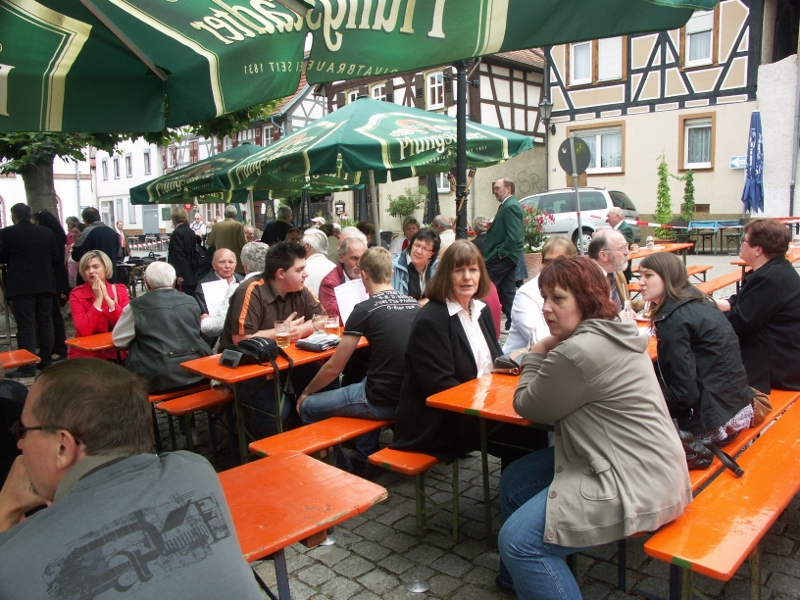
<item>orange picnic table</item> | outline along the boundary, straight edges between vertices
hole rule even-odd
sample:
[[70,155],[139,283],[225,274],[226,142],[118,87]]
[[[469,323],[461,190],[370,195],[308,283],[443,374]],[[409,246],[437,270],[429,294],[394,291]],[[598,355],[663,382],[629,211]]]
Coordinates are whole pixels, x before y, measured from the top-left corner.
[[41,360],[38,356],[24,349],[18,349],[4,352],[0,352],[0,364],[4,369],[9,370],[34,365],[40,362]]
[[[238,384],[251,379],[264,377],[268,380],[274,380],[276,387],[276,403],[282,402],[277,380],[273,368],[269,363],[262,365],[247,365],[230,368],[219,364],[221,353],[201,358],[191,360],[181,363],[181,367],[231,386],[234,394],[234,408],[236,416],[240,455],[241,463],[247,463],[247,434],[244,424],[242,405]],[[294,343],[284,350],[292,360],[295,367],[329,358],[335,353],[335,348],[320,352],[314,352],[298,349]],[[279,370],[289,369],[289,362],[280,355],[276,361]],[[361,348],[369,345],[363,336],[356,347]],[[280,405],[278,405],[276,414],[280,414]],[[279,432],[281,427],[280,419],[278,419]]]
[[243,556],[249,563],[272,555],[275,565],[279,599],[284,600],[291,598],[284,549],[293,543],[302,542],[311,548],[325,540],[327,529],[363,512],[375,504],[386,499],[388,494],[385,488],[331,466],[323,462],[298,452],[285,452],[261,459],[220,473],[219,477],[232,517]]
[[[792,263],[797,262],[800,258],[800,248],[790,248],[786,254],[786,258]],[[731,265],[740,266],[742,270],[742,280],[744,279],[745,275],[749,268],[746,262],[740,258],[731,261]]]
[[89,336],[71,338],[66,340],[66,344],[71,347],[91,352],[96,352],[109,349],[114,349],[115,347],[112,337],[112,332],[94,334]]
[[688,242],[682,242],[680,243],[675,243],[657,244],[652,248],[641,247],[638,249],[630,252],[629,259],[634,260],[640,259],[650,255],[663,252],[680,253],[685,263],[686,263],[688,250],[694,246],[694,243]]

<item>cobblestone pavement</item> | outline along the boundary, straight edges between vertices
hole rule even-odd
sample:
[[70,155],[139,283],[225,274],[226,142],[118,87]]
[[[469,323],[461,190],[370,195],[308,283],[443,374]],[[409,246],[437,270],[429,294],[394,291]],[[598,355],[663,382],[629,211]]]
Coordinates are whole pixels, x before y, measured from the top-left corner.
[[[389,491],[388,499],[334,529],[335,544],[308,549],[300,544],[291,545],[286,551],[293,600],[401,600],[417,598],[434,598],[460,600],[488,600],[509,598],[494,587],[500,556],[487,544],[483,519],[482,488],[479,454],[460,460],[460,483],[459,538],[457,542],[438,532],[416,528],[413,480],[387,472],[380,473],[374,480]],[[616,543],[597,547],[578,556],[578,581],[585,600],[618,600],[635,596],[637,590],[662,598],[668,598],[668,565],[645,556],[642,548],[646,537],[627,540],[627,583],[624,591],[617,590],[618,547]],[[762,600],[800,599],[800,499],[798,495],[764,538]],[[749,598],[749,569],[746,562],[730,582],[721,582],[702,576],[695,576],[695,586],[710,598],[732,600]],[[449,468],[438,466],[427,477],[427,490],[441,501],[450,495]],[[714,264],[708,277],[716,277],[734,268],[729,264],[733,256],[689,256],[689,264]],[[499,529],[499,506],[497,496],[499,461],[491,460],[490,465],[494,537]],[[271,561],[260,561],[253,565],[263,579],[275,589],[274,567]],[[197,426],[201,440],[197,450],[211,458],[207,442],[207,422],[204,415],[198,415]],[[431,590],[423,594],[412,594],[404,588],[411,580],[426,580]],[[436,515],[429,521],[446,529],[449,524],[445,516]],[[162,436],[168,445],[168,429],[163,415],[158,419]],[[220,469],[229,468],[231,464],[226,450],[221,456]],[[714,295],[724,298],[734,291],[730,287]]]

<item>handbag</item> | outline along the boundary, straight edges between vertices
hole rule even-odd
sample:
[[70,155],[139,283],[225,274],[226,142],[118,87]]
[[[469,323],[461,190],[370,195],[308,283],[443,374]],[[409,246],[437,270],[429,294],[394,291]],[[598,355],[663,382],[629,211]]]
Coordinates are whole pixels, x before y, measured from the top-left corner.
[[711,442],[705,443],[697,440],[693,434],[683,430],[679,427],[677,419],[673,419],[673,423],[677,432],[685,454],[687,466],[688,470],[705,470],[712,464],[714,455],[720,460],[724,467],[730,469],[737,478],[743,477],[744,471],[732,457],[717,447],[715,443]]
[[753,417],[751,421],[751,427],[757,426],[763,423],[767,416],[772,412],[773,408],[768,396],[754,388],[750,387],[756,395],[751,402],[753,409]]
[[525,348],[522,348],[499,356],[494,359],[493,372],[502,374],[519,375],[521,371],[520,361],[522,356],[527,352]]
[[[271,364],[278,380],[279,386],[286,396],[294,394],[291,383],[291,376],[293,368],[293,360],[283,349],[279,348],[276,341],[268,338],[254,336],[240,341],[224,350],[220,358],[219,365],[234,368],[241,365],[249,365],[256,364],[263,365],[267,363]],[[278,356],[283,356],[289,364],[286,370],[286,383],[281,385],[280,378],[281,372],[276,363]]]

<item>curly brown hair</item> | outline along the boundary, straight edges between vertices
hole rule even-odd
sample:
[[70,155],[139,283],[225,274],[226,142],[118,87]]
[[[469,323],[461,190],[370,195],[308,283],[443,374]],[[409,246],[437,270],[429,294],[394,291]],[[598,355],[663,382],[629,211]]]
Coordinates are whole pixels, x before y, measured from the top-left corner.
[[608,282],[597,264],[590,258],[583,256],[575,257],[559,257],[545,266],[539,277],[539,287],[541,292],[546,288],[553,290],[556,286],[573,293],[582,315],[582,320],[593,319],[604,319],[611,320],[618,317],[617,305],[610,299],[610,290]]

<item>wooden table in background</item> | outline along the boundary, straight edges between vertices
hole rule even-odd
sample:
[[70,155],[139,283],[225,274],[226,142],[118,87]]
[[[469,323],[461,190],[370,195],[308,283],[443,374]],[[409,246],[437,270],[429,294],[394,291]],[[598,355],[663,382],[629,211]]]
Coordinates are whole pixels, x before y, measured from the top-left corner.
[[680,253],[685,263],[686,263],[688,250],[694,246],[694,243],[688,242],[684,242],[680,243],[675,243],[657,244],[652,248],[641,247],[637,250],[630,252],[629,260],[637,260],[653,254],[663,252]]
[[22,367],[31,366],[41,362],[41,359],[36,355],[24,349],[19,349],[5,352],[0,352],[0,365],[6,370],[11,370]]
[[297,452],[285,452],[219,473],[219,477],[229,507],[244,559],[251,562],[270,556],[274,557],[279,599],[288,600],[290,596],[284,549],[295,542],[303,542],[311,548],[324,540],[328,529],[352,517],[362,513],[375,504],[386,499],[389,495],[385,488],[331,466],[321,461]]
[[[242,405],[238,384],[251,379],[264,377],[268,380],[275,380],[275,374],[272,366],[268,363],[264,365],[248,365],[232,368],[219,365],[220,354],[191,360],[181,363],[181,367],[231,386],[234,394],[234,407],[236,416],[239,441],[240,458],[243,464],[247,462],[247,441],[244,423]],[[302,350],[292,344],[284,351],[292,358],[294,367],[326,359],[332,356],[336,348],[332,348],[322,352],[313,352]],[[286,370],[290,363],[280,355],[276,361],[279,370]],[[361,348],[369,346],[363,336],[356,347]],[[280,393],[276,388],[276,404],[280,398]],[[279,413],[276,413],[278,421],[280,423]]]

